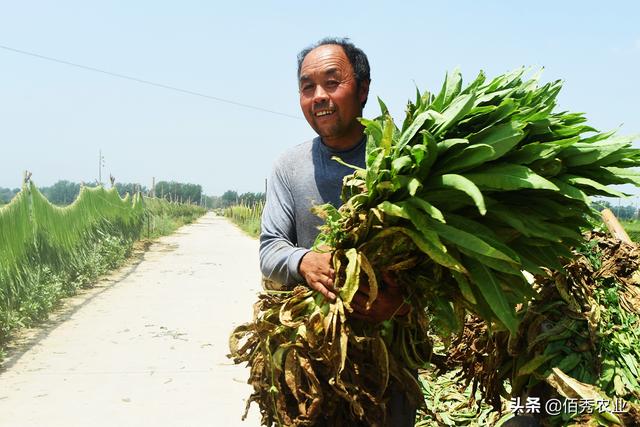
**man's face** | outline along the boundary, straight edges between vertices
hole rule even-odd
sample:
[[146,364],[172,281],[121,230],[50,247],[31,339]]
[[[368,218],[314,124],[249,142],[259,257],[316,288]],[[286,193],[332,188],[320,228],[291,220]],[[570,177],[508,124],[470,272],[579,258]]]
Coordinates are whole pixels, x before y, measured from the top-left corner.
[[356,119],[362,115],[362,104],[366,99],[368,91],[368,82],[362,82],[359,89],[355,78],[354,71],[342,47],[335,45],[324,45],[310,51],[301,64],[299,81],[300,104],[306,120],[329,146],[333,140],[339,145],[344,141],[358,138],[362,133],[362,127]]

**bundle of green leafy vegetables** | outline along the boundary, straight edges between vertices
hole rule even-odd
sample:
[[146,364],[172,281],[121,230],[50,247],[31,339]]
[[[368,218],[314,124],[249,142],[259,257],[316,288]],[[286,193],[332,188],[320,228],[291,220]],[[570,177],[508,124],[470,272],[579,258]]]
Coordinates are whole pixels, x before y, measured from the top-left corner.
[[[403,124],[398,127],[381,101],[382,114],[374,120],[362,120],[367,135],[366,166],[344,179],[342,195],[343,204],[338,210],[327,204],[319,209],[325,221],[315,247],[331,247],[339,297],[332,304],[303,285],[289,292],[266,292],[257,303],[254,322],[236,328],[230,340],[231,354],[236,363],[247,362],[251,368],[252,400],[259,404],[264,425],[382,425],[391,391],[399,389],[417,404],[423,400],[414,371],[432,362],[433,333],[446,342],[461,330],[468,315],[478,316],[490,333],[503,332],[509,337],[517,336],[524,313],[522,309],[539,296],[522,272],[543,275],[559,269],[572,256],[570,248],[582,244],[582,229],[591,227],[590,195],[620,196],[609,184],[640,184],[640,174],[631,168],[640,165],[640,151],[632,147],[632,138],[616,136],[613,132],[599,133],[587,125],[583,113],[555,112],[560,81],[539,85],[537,76],[525,80],[523,68],[487,81],[483,73],[464,88],[459,71],[448,75],[439,94],[418,93],[414,102],[409,102]],[[351,300],[360,286],[367,286],[373,303],[384,275],[391,275],[401,287],[411,313],[375,325],[349,318]]]

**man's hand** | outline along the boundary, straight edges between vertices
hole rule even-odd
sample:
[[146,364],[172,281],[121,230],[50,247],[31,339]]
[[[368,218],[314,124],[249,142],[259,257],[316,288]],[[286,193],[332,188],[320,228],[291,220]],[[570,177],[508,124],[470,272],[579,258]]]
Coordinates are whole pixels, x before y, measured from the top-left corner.
[[330,252],[322,253],[311,251],[304,255],[300,262],[299,269],[300,273],[306,281],[309,287],[318,291],[328,299],[332,301],[336,299],[335,289],[333,287],[335,273],[331,265],[332,254]]
[[406,315],[409,310],[409,306],[405,304],[402,289],[393,278],[386,272],[382,274],[384,285],[379,288],[377,296],[368,311],[366,306],[369,299],[369,286],[365,284],[361,285],[358,291],[352,299],[351,306],[353,310],[351,316],[359,319],[377,323],[387,320],[395,315],[398,316]]

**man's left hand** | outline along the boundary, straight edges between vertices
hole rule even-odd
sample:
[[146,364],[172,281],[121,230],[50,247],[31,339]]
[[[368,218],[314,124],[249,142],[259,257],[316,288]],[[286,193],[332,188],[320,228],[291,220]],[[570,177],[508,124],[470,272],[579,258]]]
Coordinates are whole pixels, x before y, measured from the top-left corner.
[[407,314],[409,310],[409,306],[405,303],[402,289],[388,273],[383,273],[382,277],[386,286],[380,286],[377,297],[373,302],[368,310],[366,306],[369,299],[370,287],[366,284],[361,285],[351,302],[351,307],[354,311],[349,315],[355,318],[376,323],[387,320],[394,316],[402,316]]

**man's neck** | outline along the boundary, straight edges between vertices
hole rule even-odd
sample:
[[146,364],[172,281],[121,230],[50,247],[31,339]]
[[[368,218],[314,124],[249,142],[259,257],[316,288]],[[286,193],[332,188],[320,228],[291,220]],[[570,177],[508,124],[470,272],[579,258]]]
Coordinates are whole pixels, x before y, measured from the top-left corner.
[[329,138],[321,137],[322,142],[328,147],[334,150],[341,151],[345,151],[350,149],[356,146],[363,139],[364,135],[364,127],[359,127],[358,132],[353,132],[349,135],[333,138]]

